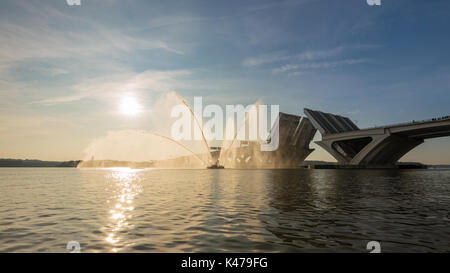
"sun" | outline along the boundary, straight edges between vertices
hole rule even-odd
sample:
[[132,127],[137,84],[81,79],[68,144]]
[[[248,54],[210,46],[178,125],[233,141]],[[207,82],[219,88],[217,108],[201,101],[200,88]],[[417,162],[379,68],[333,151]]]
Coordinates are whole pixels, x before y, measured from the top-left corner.
[[120,104],[120,113],[127,116],[134,116],[138,115],[141,111],[141,107],[136,98],[127,96],[122,98]]

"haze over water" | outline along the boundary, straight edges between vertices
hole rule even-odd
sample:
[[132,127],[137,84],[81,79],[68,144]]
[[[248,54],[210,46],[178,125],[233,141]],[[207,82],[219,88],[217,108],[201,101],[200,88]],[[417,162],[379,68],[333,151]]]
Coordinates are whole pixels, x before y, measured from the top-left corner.
[[448,252],[450,239],[450,170],[219,170],[164,170],[30,168],[0,168],[0,252],[68,252],[65,245],[70,241],[79,241],[82,252],[368,252],[365,245],[370,241],[380,241],[382,252]]

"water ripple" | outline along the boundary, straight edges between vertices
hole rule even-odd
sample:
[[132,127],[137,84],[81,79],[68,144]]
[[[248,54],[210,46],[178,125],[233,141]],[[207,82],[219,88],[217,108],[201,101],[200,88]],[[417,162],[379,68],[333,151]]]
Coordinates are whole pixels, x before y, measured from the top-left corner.
[[366,252],[366,243],[373,240],[380,241],[384,252],[450,252],[449,206],[450,202],[450,171],[424,170],[381,171],[333,170],[146,170],[112,169],[23,169],[5,168],[0,170],[0,245],[0,252],[68,252],[65,248],[68,241],[79,241],[82,252],[327,252]]

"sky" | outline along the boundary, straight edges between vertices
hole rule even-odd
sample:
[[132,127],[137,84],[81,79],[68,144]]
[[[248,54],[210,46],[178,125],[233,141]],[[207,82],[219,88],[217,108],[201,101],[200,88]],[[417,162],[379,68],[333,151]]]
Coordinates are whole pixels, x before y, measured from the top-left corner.
[[[138,130],[152,130],[157,126],[157,101],[169,92],[175,92],[192,104],[194,96],[202,96],[204,104],[251,104],[258,100],[265,104],[279,104],[281,112],[302,115],[304,107],[347,116],[361,128],[450,115],[450,2],[446,0],[423,1],[403,0],[382,0],[381,6],[369,6],[365,0],[203,1],[155,1],[81,0],[81,6],[68,6],[65,0],[34,1],[30,0],[2,0],[0,4],[0,158],[34,158],[46,160],[67,160],[83,158],[89,144],[115,132]],[[450,137],[429,140],[406,155],[401,161],[450,164]],[[323,150],[313,143],[316,150],[309,156],[310,160],[334,160]]]

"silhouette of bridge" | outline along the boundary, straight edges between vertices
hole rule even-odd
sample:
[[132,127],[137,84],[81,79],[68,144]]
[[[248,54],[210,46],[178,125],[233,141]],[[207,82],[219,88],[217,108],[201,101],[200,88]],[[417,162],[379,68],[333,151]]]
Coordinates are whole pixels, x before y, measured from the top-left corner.
[[340,164],[349,165],[360,165],[376,167],[385,167],[394,166],[399,159],[411,150],[424,142],[425,139],[450,136],[450,116],[421,121],[382,126],[364,129],[359,129],[349,118],[324,112],[307,109],[305,107],[304,112],[312,124],[322,134],[322,140],[315,142],[332,155]]

